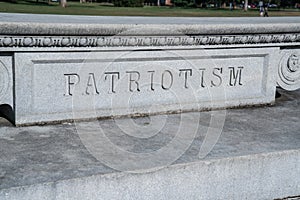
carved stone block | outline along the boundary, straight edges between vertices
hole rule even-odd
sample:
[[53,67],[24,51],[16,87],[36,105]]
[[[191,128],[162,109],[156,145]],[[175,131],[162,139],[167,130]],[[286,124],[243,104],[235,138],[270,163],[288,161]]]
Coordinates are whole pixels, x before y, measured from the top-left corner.
[[291,50],[282,50],[281,53],[281,59],[278,68],[278,78],[277,82],[279,86],[286,90],[296,90],[300,88],[300,49],[295,49]]
[[15,116],[13,110],[14,105],[13,92],[13,78],[12,55],[2,54],[0,54],[0,116],[6,118],[12,122],[16,121],[15,120]]
[[129,115],[138,115],[249,106],[274,103],[276,85],[288,90],[296,90],[300,88],[300,69],[299,65],[300,27],[297,18],[273,18],[267,21],[259,20],[255,23],[245,19],[239,19],[234,22],[230,19],[178,18],[174,21],[166,18],[145,18],[134,17],[124,19],[100,21],[92,24],[69,20],[65,23],[51,23],[44,19],[46,23],[0,21],[0,88],[0,115],[5,117],[17,125],[23,125],[39,123],[50,123],[58,121]]
[[142,51],[114,51],[92,52],[15,53],[15,124],[18,125],[49,122],[64,120],[81,119],[127,115],[135,115],[211,109],[266,104],[273,103],[275,98],[276,74],[276,64],[279,48],[265,48],[262,49],[200,50],[175,50],[153,51],[146,50]]

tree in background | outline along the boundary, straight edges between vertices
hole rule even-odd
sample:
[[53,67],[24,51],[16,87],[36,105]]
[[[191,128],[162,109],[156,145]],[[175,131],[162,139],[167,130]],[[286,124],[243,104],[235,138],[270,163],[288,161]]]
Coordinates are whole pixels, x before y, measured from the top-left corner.
[[114,5],[114,6],[121,7],[143,7],[144,0],[114,0],[112,1]]
[[67,0],[60,0],[60,3],[61,7],[66,8],[67,4]]
[[193,0],[172,0],[171,2],[174,6],[179,7],[195,7],[196,5],[195,6],[195,1]]
[[244,5],[244,11],[247,11],[248,9],[248,0],[245,0]]

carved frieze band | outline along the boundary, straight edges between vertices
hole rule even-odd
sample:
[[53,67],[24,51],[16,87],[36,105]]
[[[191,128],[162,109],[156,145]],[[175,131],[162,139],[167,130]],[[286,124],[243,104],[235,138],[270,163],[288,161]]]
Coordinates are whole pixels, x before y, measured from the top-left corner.
[[282,57],[279,65],[278,72],[277,84],[286,90],[296,90],[300,88],[300,51],[294,50],[287,50],[282,52]]
[[221,45],[244,44],[273,43],[281,43],[300,42],[300,33],[296,33],[292,34],[269,34],[247,35],[211,35],[207,36],[203,35],[197,36],[104,36],[106,37],[100,36],[0,36],[0,47],[99,47],[114,46],[112,47],[121,46],[174,46],[197,45]]

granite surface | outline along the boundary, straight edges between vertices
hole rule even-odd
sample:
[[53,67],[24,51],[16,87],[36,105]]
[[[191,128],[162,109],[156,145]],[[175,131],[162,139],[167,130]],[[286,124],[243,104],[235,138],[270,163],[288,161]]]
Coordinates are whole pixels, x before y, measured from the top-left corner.
[[25,125],[39,123],[47,123],[77,119],[86,119],[134,115],[151,115],[159,113],[166,113],[190,111],[199,111],[224,108],[270,104],[274,103],[276,82],[276,67],[279,48],[250,49],[213,50],[200,50],[130,51],[85,52],[31,53],[15,53],[14,58],[14,84],[14,95],[15,125]]
[[[76,124],[67,123],[59,125],[37,126],[16,128],[5,120],[1,119],[0,128],[0,189],[56,181],[73,178],[77,178],[101,174],[117,173],[119,171],[105,165],[91,154],[84,145],[80,137],[80,126],[84,126],[93,132],[99,131],[99,126],[94,127],[94,122],[83,122]],[[213,112],[204,112],[200,113],[199,127],[191,146],[175,161],[170,165],[185,164],[192,162],[205,161],[241,156],[300,149],[300,128],[299,124],[300,112],[300,90],[290,92],[279,90],[281,97],[276,99],[276,105],[256,108],[226,110],[225,122],[219,140],[208,155],[203,159],[199,159],[199,149],[208,130]],[[164,128],[154,136],[147,139],[143,139],[127,135],[126,131],[122,130],[120,124],[124,123],[130,126],[131,118],[103,120],[98,121],[98,123],[113,143],[122,148],[136,153],[151,152],[163,147],[173,139],[182,117],[180,114],[167,115]],[[151,121],[149,117],[133,118],[134,122],[145,130]],[[193,127],[198,115],[197,113],[188,113],[191,119],[187,123],[186,132],[189,127]],[[220,114],[224,111],[214,111]]]
[[251,18],[194,18],[176,17],[172,18],[164,17],[119,17],[97,16],[66,16],[44,15],[20,14],[14,14],[0,13],[0,34],[17,35],[98,35],[115,35],[119,34],[124,35],[184,35],[207,34],[235,34],[258,33],[291,33],[300,32],[300,17],[289,17]]
[[[150,54],[147,49],[155,49],[154,54],[164,49],[181,47],[191,49],[207,48],[210,44],[216,51],[231,52],[239,44],[237,51],[244,51],[248,47],[270,47],[281,48],[275,68],[271,75],[279,71],[277,82],[291,92],[278,89],[281,95],[276,101],[274,106],[205,112],[194,112],[178,114],[125,118],[118,118],[96,121],[69,123],[55,125],[23,127],[14,127],[4,119],[0,119],[0,200],[39,199],[63,200],[70,199],[201,199],[268,199],[299,195],[300,144],[299,109],[300,100],[299,79],[299,63],[300,17],[266,18],[187,18],[62,16],[46,15],[12,14],[1,13],[0,18],[0,59],[1,80],[9,80],[10,85],[0,88],[1,102],[15,106],[12,99],[16,94],[12,89],[12,81],[21,80],[24,73],[30,71],[27,75],[37,77],[28,81],[14,83],[14,88],[18,88],[17,94],[28,92],[25,88],[35,91],[33,101],[19,99],[18,105],[33,118],[38,118],[45,107],[37,106],[34,102],[46,102],[50,105],[46,109],[51,110],[55,104],[55,99],[42,94],[43,89],[40,84],[33,84],[49,80],[51,69],[46,72],[35,66],[31,71],[23,64],[33,64],[20,59],[15,62],[14,58],[26,53],[38,55],[39,61],[34,63],[44,67],[52,63],[44,59],[47,51],[90,52],[94,46],[98,52],[107,51],[107,46],[114,46],[118,52],[124,50],[126,45],[135,50],[139,49]],[[266,85],[272,83],[275,90],[275,80],[265,74],[269,79],[258,80],[254,77],[262,76],[266,68],[253,71],[253,83],[249,90],[264,94],[268,90],[274,96],[274,92],[263,86],[261,90],[255,87],[259,82]],[[96,93],[94,75],[88,72],[84,94]],[[130,71],[129,84],[122,84],[123,88],[136,89],[136,72]],[[22,66],[17,79],[13,78],[11,64]],[[69,81],[69,86],[77,81],[68,72],[65,81]],[[61,55],[62,59],[55,65],[63,66],[67,56]],[[64,95],[71,95],[70,87],[64,87]],[[252,57],[248,58],[257,64],[261,61]],[[77,63],[79,56],[75,56],[72,61]],[[238,82],[238,73],[232,74]],[[183,73],[181,78],[188,77],[188,73]],[[216,84],[218,79],[207,81]],[[87,102],[80,101],[79,108]],[[173,61],[176,65],[180,64],[178,59]],[[60,81],[59,77],[50,82]],[[9,93],[1,94],[9,88]],[[253,101],[259,102],[256,95]],[[250,94],[243,91],[242,96]],[[236,56],[232,61],[240,59]],[[215,74],[215,79],[221,74]],[[34,106],[36,112],[31,112]],[[182,87],[188,86],[183,82]],[[141,173],[144,169],[148,173]]]
[[[160,167],[134,172],[124,172],[111,167],[95,157],[84,144],[80,131],[80,127],[84,127],[87,135],[99,132],[100,126],[112,143],[128,152],[133,152],[138,155],[154,152],[168,144],[172,140],[183,116],[188,119],[180,134],[181,144],[186,142],[190,128],[194,126],[199,113],[167,115],[165,126],[155,135],[147,133],[148,128],[154,118],[145,117],[141,118],[114,119],[95,122],[87,122],[46,126],[37,126],[16,128],[4,120],[0,120],[0,198],[4,200],[46,200],[129,199],[179,199],[273,199],[299,195],[300,153],[299,101],[300,91],[290,92],[279,90],[281,97],[277,98],[276,106],[231,110],[227,110],[225,123],[219,138],[208,155],[200,158],[199,153],[207,136],[213,115],[219,115],[224,111],[200,113],[199,127],[189,148],[172,163],[162,166],[160,160],[152,160]],[[132,164],[132,160],[120,160],[117,155],[112,152],[108,154],[121,167],[125,161]],[[149,138],[140,138],[139,128],[148,134]],[[162,153],[166,160],[175,155]],[[126,127],[139,127],[131,132]],[[147,162],[142,158],[138,163]],[[136,126],[129,125],[133,122]]]

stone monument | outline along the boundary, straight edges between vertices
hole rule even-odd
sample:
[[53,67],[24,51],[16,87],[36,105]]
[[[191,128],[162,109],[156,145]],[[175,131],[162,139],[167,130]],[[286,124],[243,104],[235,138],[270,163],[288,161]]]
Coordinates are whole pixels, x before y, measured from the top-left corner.
[[[245,18],[177,18],[61,16],[48,15],[7,14],[1,13],[0,22],[0,115],[10,121],[0,118],[0,200],[35,200],[136,199],[154,200],[161,199],[204,199],[298,199],[300,188],[300,139],[299,134],[300,70],[299,66],[300,48],[300,18],[295,17]],[[262,106],[257,108],[244,108],[251,106]],[[282,95],[275,99],[276,92]],[[102,120],[88,120],[98,118]]]
[[275,99],[275,90],[277,85],[287,90],[297,90],[300,86],[300,64],[299,59],[300,25],[294,22],[266,24],[228,24],[224,25],[208,24],[162,24],[150,24],[138,23],[133,19],[125,24],[67,24],[45,23],[21,23],[1,22],[0,39],[0,74],[1,78],[0,99],[2,115],[18,126],[23,125],[49,123],[79,119],[83,120],[94,118],[134,115],[138,116],[151,114],[190,111],[195,111],[267,104],[273,104]]

